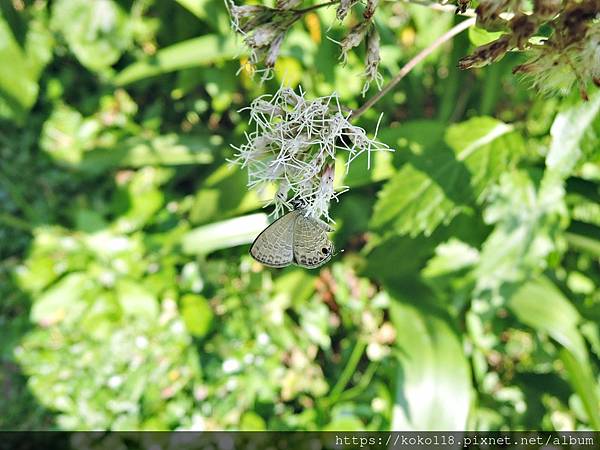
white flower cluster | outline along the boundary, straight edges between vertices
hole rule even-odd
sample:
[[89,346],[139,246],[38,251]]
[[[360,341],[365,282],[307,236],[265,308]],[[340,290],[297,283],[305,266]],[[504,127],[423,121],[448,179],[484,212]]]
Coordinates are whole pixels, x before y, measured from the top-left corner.
[[346,170],[356,157],[367,151],[369,167],[371,151],[392,151],[388,146],[368,137],[365,130],[350,123],[349,113],[343,111],[336,94],[311,100],[306,99],[303,91],[297,94],[290,88],[281,88],[275,95],[261,97],[253,101],[250,107],[250,123],[255,125],[255,130],[247,134],[247,143],[235,148],[237,152],[234,162],[248,169],[248,186],[252,189],[261,189],[270,184],[275,184],[278,192],[270,203],[275,205],[274,215],[279,216],[298,205],[306,209],[307,215],[332,221],[328,213],[329,203],[345,190],[335,192],[333,185],[335,160],[338,152],[346,153]]

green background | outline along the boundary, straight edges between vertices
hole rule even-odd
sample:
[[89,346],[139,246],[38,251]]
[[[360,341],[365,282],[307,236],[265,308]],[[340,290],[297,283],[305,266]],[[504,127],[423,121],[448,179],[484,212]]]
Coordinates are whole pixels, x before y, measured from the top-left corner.
[[[337,44],[348,28],[335,20],[335,8],[324,8],[305,17],[287,36],[272,80],[262,84],[238,68],[248,54],[231,30],[225,5],[219,0],[13,0],[0,0],[0,394],[0,429],[401,430],[599,430],[600,205],[600,94],[592,89],[588,103],[576,95],[541,97],[509,73],[522,57],[513,53],[489,68],[465,72],[456,70],[457,59],[491,38],[484,30],[472,29],[437,50],[357,122],[371,133],[383,112],[379,138],[397,151],[378,155],[369,172],[362,157],[336,182],[351,188],[329,212],[336,222],[335,245],[345,251],[319,270],[265,268],[249,258],[247,245],[269,222],[260,197],[246,188],[246,172],[227,163],[248,130],[248,111],[238,111],[260,95],[275,92],[284,78],[295,89],[300,83],[310,98],[337,92],[345,105],[354,109],[367,99],[361,97],[364,49],[359,47],[342,67]],[[382,73],[387,81],[412,57],[464,17],[398,1],[380,7],[376,21],[381,35]]]

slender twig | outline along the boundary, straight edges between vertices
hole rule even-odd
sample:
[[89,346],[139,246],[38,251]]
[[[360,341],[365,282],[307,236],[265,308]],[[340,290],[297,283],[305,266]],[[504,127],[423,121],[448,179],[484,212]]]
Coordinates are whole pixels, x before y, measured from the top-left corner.
[[292,10],[295,12],[300,14],[304,14],[320,8],[330,6],[339,3],[340,0],[334,0],[324,3],[317,4],[306,8],[297,10]]
[[[475,10],[471,8],[466,10],[465,12],[458,12],[455,5],[437,3],[426,0],[400,0],[404,3],[410,3],[430,8],[439,11],[446,12],[450,12],[469,17],[475,16]],[[291,10],[300,14],[304,14],[324,7],[331,6],[340,2],[340,0],[334,0],[318,4],[302,9]],[[389,0],[385,3],[396,3],[396,0]]]
[[430,45],[415,56],[406,64],[402,68],[396,76],[380,91],[375,94],[360,107],[351,114],[351,118],[357,118],[370,108],[375,103],[389,92],[417,65],[441,45],[449,40],[469,27],[475,24],[476,19],[473,17],[459,23],[437,39]]

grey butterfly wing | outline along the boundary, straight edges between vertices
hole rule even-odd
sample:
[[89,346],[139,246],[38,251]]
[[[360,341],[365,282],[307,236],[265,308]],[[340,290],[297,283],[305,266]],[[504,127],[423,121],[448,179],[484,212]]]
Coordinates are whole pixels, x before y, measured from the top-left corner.
[[259,262],[265,265],[278,268],[287,266],[293,262],[293,237],[296,219],[299,214],[298,211],[291,211],[275,221],[262,231],[254,241],[250,249],[250,254]]
[[328,225],[318,220],[299,214],[295,222],[294,232],[293,251],[294,263],[302,267],[309,268],[315,268],[320,266],[330,260],[334,252],[334,247],[326,233],[332,229]]

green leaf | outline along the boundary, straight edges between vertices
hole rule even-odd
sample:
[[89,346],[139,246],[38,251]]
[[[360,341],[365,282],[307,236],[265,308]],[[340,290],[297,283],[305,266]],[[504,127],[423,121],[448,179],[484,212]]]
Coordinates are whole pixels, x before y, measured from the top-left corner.
[[521,322],[533,328],[537,331],[546,333],[570,351],[580,361],[588,364],[588,356],[584,340],[577,327],[581,320],[579,313],[571,303],[553,283],[544,276],[540,276],[522,286],[509,300],[508,306]]
[[34,104],[38,95],[38,80],[43,69],[52,56],[53,41],[52,36],[41,19],[32,19],[29,23],[23,47],[15,37],[11,29],[0,13],[0,61],[10,61],[10,64],[0,64],[0,117],[5,117],[21,122]]
[[85,285],[87,281],[87,276],[79,272],[75,272],[67,275],[40,296],[33,304],[30,315],[32,321],[38,323],[47,325],[56,323],[64,320],[66,316],[75,316],[75,310],[80,311],[82,305],[80,300],[85,290]]
[[257,213],[207,225],[193,229],[187,233],[182,238],[182,248],[184,253],[189,254],[207,254],[213,251],[251,243],[256,237],[268,224],[267,215],[263,213]]
[[183,69],[207,65],[234,58],[244,52],[233,39],[228,39],[214,35],[206,35],[201,37],[187,40],[173,45],[160,50],[153,56],[132,64],[116,75],[114,82],[118,85],[126,85],[147,78]]
[[532,178],[524,171],[506,172],[501,178],[499,185],[493,189],[489,196],[490,202],[483,214],[486,223],[496,225],[482,246],[480,261],[475,269],[478,293],[488,291],[495,295],[499,293],[501,287],[508,283],[517,283],[546,268],[548,256],[560,246],[565,212],[563,198],[563,191],[560,185],[546,183],[536,187]]
[[0,17],[3,16],[6,23],[9,27],[12,33],[13,37],[20,47],[25,48],[25,43],[27,31],[27,23],[23,15],[18,13],[13,4],[10,0],[0,0]]
[[496,182],[501,174],[515,165],[519,158],[524,152],[524,143],[520,135],[513,131],[512,126],[490,117],[476,117],[467,121],[448,127],[445,137],[445,141],[454,151],[459,162],[464,162],[471,174],[471,185],[477,198],[481,200],[489,187]]
[[435,256],[430,259],[421,274],[427,278],[433,278],[443,276],[470,267],[479,261],[479,254],[477,250],[469,245],[455,238],[451,238],[450,240],[437,246],[435,250]]
[[181,312],[183,320],[191,336],[202,337],[207,334],[211,327],[214,315],[212,310],[206,298],[200,295],[186,294],[181,299]]
[[246,411],[240,419],[240,431],[267,431],[267,426],[263,418],[253,411]]
[[81,64],[93,71],[102,71],[116,63],[123,53],[132,44],[132,27],[128,16],[118,4],[112,0],[91,1],[85,0],[58,0],[53,4],[52,24],[53,28],[61,32],[70,48]]
[[371,154],[370,169],[367,153],[364,153],[354,159],[346,174],[346,159],[340,156],[336,161],[336,178],[334,182],[334,188],[339,189],[343,186],[354,188],[384,180],[390,178],[395,172],[393,164],[393,152],[376,152]]
[[564,350],[560,352],[560,357],[565,367],[570,383],[582,402],[592,429],[596,430],[600,429],[600,400],[598,397],[598,387],[589,363],[583,363],[579,360],[570,352]]
[[587,101],[578,104],[562,111],[557,115],[552,125],[550,132],[552,139],[549,151],[546,158],[546,167],[551,174],[555,174],[564,179],[572,173],[581,156],[582,152],[580,145],[592,123],[596,118],[600,109],[600,91],[598,91]]
[[82,115],[76,110],[66,105],[61,104],[54,108],[50,116],[43,125],[42,134],[40,138],[40,147],[51,157],[57,162],[67,165],[78,165],[81,161],[84,153],[90,146],[93,141],[98,135],[100,126],[99,123],[92,119],[84,119]]
[[126,279],[118,280],[116,287],[117,297],[123,311],[126,316],[135,317],[142,317],[147,320],[157,318],[159,313],[158,304],[156,297],[144,287],[133,280]]
[[391,429],[401,431],[465,430],[469,413],[472,386],[470,369],[459,338],[450,325],[446,316],[420,302],[427,299],[414,299],[415,305],[397,301],[392,303],[390,310],[392,321],[396,328],[399,366],[397,373],[396,391]]
[[523,145],[520,136],[512,132],[510,126],[489,117],[478,117],[463,123],[451,126],[447,130],[445,136],[446,145],[438,140],[430,139],[426,146],[413,146],[412,153],[407,162],[386,184],[379,194],[371,224],[375,228],[413,236],[422,233],[429,235],[440,225],[449,223],[454,217],[476,200],[481,201],[488,189],[498,178],[502,172],[512,165],[522,151]]
[[197,17],[197,18],[202,19],[206,18],[206,12],[205,7],[209,0],[176,0],[180,5],[189,11]]
[[468,30],[469,41],[470,40],[472,44],[478,47],[489,43],[496,40],[505,33],[503,31],[491,32],[479,27],[475,26],[471,26]]
[[237,166],[225,163],[212,171],[196,193],[190,212],[190,220],[196,224],[205,223],[215,219],[238,215],[258,209],[275,194],[273,186],[269,186],[262,192],[258,193],[254,190],[247,190],[248,177],[246,171]]
[[202,135],[185,136],[174,134],[166,134],[149,139],[140,137],[132,137],[110,148],[96,148],[84,154],[78,166],[81,170],[97,173],[116,167],[140,167],[148,165],[163,165],[168,166],[196,164],[207,164],[213,161],[213,156],[216,146],[220,143],[220,139]]

